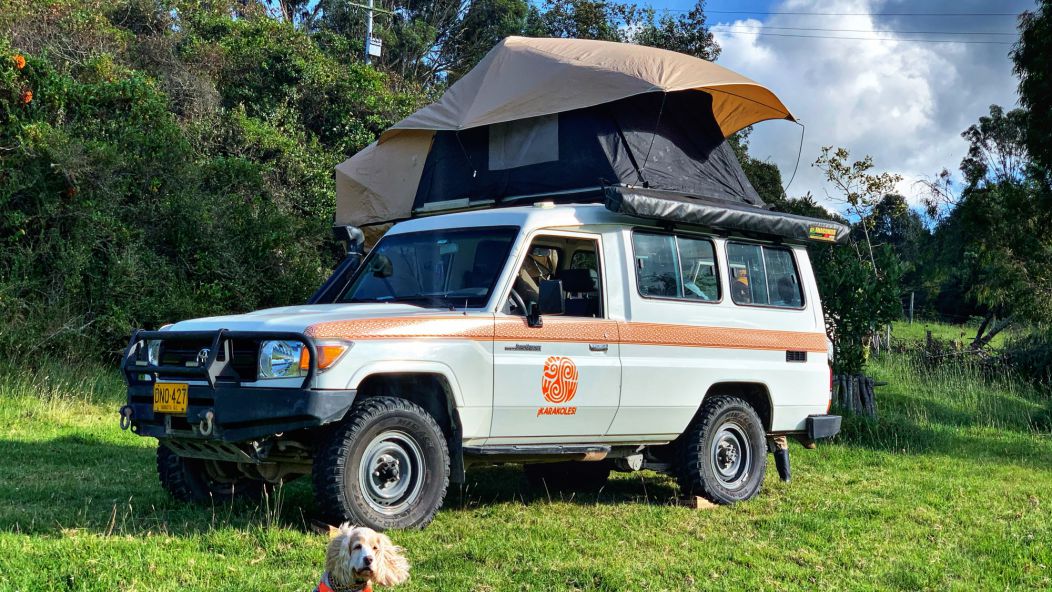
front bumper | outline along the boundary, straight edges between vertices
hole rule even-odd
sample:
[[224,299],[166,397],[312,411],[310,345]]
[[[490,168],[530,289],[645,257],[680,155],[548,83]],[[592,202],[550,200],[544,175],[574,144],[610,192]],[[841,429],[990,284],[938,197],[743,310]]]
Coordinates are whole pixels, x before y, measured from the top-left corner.
[[[128,384],[128,403],[121,411],[123,426],[140,435],[161,438],[192,438],[234,442],[257,439],[279,433],[315,427],[340,420],[353,403],[356,393],[352,390],[325,390],[311,388],[312,380],[317,373],[316,356],[311,354],[308,371],[297,388],[243,386],[256,381],[254,363],[249,371],[238,360],[238,344],[258,344],[266,340],[295,340],[311,348],[314,344],[302,333],[266,331],[231,331],[220,329],[213,331],[136,331],[131,337],[121,368]],[[155,413],[153,409],[153,387],[158,381],[188,383],[188,401],[186,414]],[[168,347],[189,349],[198,356],[177,363],[153,362],[146,353],[149,341],[162,342],[162,352]]]
[[[356,393],[352,390],[322,390],[279,388],[259,388],[217,384],[214,389],[206,385],[190,385],[187,412],[185,416],[153,412],[152,384],[129,385],[128,394],[131,430],[138,435],[160,438],[197,438],[235,442],[262,438],[279,433],[316,427],[341,420],[353,403]],[[211,411],[212,417],[210,429],[202,430],[202,424]]]

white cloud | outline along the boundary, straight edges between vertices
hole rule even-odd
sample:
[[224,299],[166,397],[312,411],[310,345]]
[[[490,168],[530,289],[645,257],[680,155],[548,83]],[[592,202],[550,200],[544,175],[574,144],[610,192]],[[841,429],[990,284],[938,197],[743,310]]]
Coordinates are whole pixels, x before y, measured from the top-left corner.
[[[828,187],[812,164],[825,144],[849,148],[853,157],[872,156],[878,168],[905,176],[898,190],[913,201],[920,196],[915,180],[930,177],[945,167],[955,172],[968,147],[959,134],[996,103],[1008,107],[1016,104],[1016,80],[1012,74],[1007,45],[971,45],[948,43],[910,43],[902,35],[873,32],[891,29],[970,30],[969,19],[924,19],[910,24],[871,16],[828,16],[770,15],[764,20],[749,19],[714,24],[712,30],[723,51],[718,62],[771,88],[806,126],[799,168],[788,194],[796,197],[809,191],[825,203]],[[749,141],[752,155],[778,164],[786,183],[792,174],[799,143],[799,127],[787,122],[758,123]],[[874,0],[786,0],[769,10],[803,12],[878,13],[885,4]],[[882,37],[886,42],[837,39],[811,39],[757,35],[759,24],[771,27],[809,27],[858,30],[863,32],[820,32],[765,29],[772,33],[849,37]],[[945,3],[942,12],[972,10],[957,3]],[[997,30],[1013,30],[1014,20],[1006,19]],[[939,12],[940,7],[924,3],[925,11]],[[892,7],[917,9],[917,4],[909,3]],[[992,37],[996,40],[1015,40],[1011,37]]]

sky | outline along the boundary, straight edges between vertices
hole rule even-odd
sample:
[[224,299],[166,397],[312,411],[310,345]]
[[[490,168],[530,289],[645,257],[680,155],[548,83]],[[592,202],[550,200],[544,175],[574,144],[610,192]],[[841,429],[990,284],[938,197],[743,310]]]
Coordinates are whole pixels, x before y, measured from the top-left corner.
[[[1008,53],[1016,39],[1015,16],[948,16],[944,13],[1017,13],[1034,6],[1031,0],[978,1],[974,0],[708,0],[706,11],[712,31],[723,50],[717,62],[772,89],[805,126],[799,166],[787,193],[795,198],[809,192],[821,203],[840,211],[821,172],[811,166],[825,145],[846,147],[855,158],[871,154],[878,170],[904,175],[897,189],[916,205],[924,191],[916,181],[933,177],[945,167],[959,177],[958,167],[968,148],[960,133],[989,111],[989,105],[1017,106],[1016,83]],[[785,184],[793,176],[802,128],[790,122],[773,121],[757,124],[750,139],[750,154],[778,165]],[[693,0],[656,0],[651,3],[656,9],[687,10]],[[1000,43],[926,43],[907,39],[946,39]],[[868,39],[812,39],[777,35],[801,35],[821,37],[864,37]],[[936,17],[902,13],[943,13]],[[842,13],[835,15],[798,14],[807,12]]]

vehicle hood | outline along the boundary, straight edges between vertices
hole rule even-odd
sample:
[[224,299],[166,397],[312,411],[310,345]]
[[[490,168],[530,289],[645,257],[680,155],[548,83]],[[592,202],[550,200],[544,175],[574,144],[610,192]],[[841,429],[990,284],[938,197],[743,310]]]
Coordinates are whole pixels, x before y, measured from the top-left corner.
[[[277,331],[306,332],[309,327],[323,323],[334,323],[359,320],[405,318],[430,318],[439,317],[464,318],[465,312],[445,309],[424,308],[405,304],[352,303],[348,304],[301,305],[266,309],[243,314],[211,317],[182,321],[171,326],[168,330],[177,331],[209,331],[221,329],[236,331]],[[468,312],[469,316],[490,315],[486,313]]]

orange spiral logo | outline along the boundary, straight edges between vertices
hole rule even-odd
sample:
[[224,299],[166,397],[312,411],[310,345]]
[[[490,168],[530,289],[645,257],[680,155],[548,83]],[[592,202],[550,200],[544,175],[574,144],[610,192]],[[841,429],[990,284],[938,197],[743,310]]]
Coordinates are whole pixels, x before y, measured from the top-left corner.
[[564,403],[572,400],[577,390],[578,380],[578,369],[575,363],[568,357],[556,356],[549,356],[545,362],[541,386],[542,394],[546,400],[554,404]]

